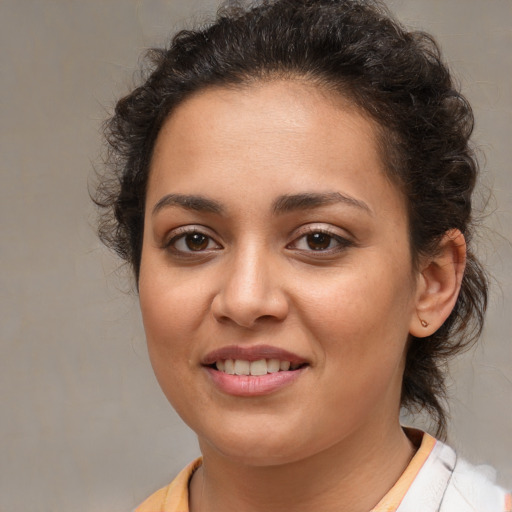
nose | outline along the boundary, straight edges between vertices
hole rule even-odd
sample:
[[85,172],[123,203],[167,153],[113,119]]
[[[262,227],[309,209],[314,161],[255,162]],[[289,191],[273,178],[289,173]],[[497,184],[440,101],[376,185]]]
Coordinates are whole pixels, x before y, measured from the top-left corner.
[[219,289],[212,302],[212,312],[217,321],[223,323],[231,323],[244,328],[253,329],[263,324],[279,322],[285,319],[288,314],[289,304],[283,285],[282,272],[280,277],[280,272],[276,261],[261,248],[253,247],[235,254],[220,276],[221,283]]

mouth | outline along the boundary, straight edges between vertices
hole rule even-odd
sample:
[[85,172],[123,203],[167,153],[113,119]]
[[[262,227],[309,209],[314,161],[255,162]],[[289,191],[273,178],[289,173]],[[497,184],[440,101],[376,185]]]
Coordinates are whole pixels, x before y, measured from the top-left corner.
[[296,354],[279,348],[267,345],[259,345],[250,347],[242,346],[229,346],[213,351],[206,355],[202,361],[202,365],[214,371],[228,375],[261,377],[270,374],[277,374],[285,372],[294,372],[309,366],[309,362]]
[[275,358],[267,359],[264,358],[252,361],[245,359],[220,359],[207,366],[220,372],[230,375],[261,376],[280,372],[295,371],[307,366],[307,363],[293,363],[288,360],[282,360]]
[[214,386],[223,394],[238,397],[259,397],[276,393],[294,384],[305,372],[310,365],[309,361],[293,353],[280,348],[267,345],[247,346],[234,345],[221,348],[208,353],[201,362],[209,375]]

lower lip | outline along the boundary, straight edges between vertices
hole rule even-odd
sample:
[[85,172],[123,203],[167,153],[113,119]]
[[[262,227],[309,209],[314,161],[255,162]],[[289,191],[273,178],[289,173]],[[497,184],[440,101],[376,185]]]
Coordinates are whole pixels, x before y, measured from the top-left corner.
[[273,393],[291,384],[302,374],[306,367],[291,371],[281,371],[260,376],[232,375],[225,373],[209,367],[205,367],[213,382],[218,389],[223,392],[230,395],[244,397],[248,397],[261,396]]

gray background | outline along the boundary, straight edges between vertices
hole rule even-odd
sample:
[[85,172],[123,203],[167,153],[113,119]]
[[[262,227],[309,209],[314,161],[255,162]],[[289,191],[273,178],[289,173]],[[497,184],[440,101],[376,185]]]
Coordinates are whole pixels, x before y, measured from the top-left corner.
[[[0,4],[0,111],[1,137],[0,216],[2,224],[1,249],[0,440],[0,511],[127,511],[167,481],[198,452],[193,434],[181,424],[160,391],[149,367],[135,294],[126,293],[130,282],[117,271],[118,261],[99,245],[94,234],[94,214],[86,192],[93,165],[99,162],[100,140],[99,127],[116,97],[127,91],[140,53],[148,46],[164,42],[170,31],[204,18],[218,3],[213,0],[87,0],[3,0]],[[474,462],[489,462],[499,470],[501,483],[512,486],[512,352],[510,344],[512,303],[512,219],[512,0],[397,0],[390,3],[398,16],[410,26],[427,29],[436,35],[475,109],[477,120],[475,140],[485,153],[485,183],[493,187],[495,196],[480,247],[495,276],[489,321],[480,347],[453,364],[450,442]]]

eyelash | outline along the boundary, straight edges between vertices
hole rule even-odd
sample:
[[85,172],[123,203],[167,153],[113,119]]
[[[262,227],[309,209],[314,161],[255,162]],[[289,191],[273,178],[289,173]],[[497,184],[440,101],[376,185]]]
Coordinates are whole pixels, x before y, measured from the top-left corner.
[[[310,226],[304,231],[289,244],[288,243],[287,248],[294,249],[301,252],[313,255],[330,255],[341,252],[354,244],[352,241],[330,230],[323,227]],[[307,244],[307,236],[319,235],[328,237],[328,247],[324,249],[312,249],[309,245],[309,249],[302,249],[297,247],[299,241],[304,240]],[[334,247],[330,247],[333,242],[337,243]]]
[[[173,235],[169,240],[164,243],[163,248],[171,252],[175,255],[183,257],[189,257],[197,255],[201,255],[213,251],[222,249],[222,246],[215,241],[213,237],[207,234],[204,229],[199,226],[191,226],[187,227],[179,228],[173,231]],[[199,235],[205,238],[207,245],[205,249],[201,249],[196,251],[192,249],[177,248],[176,245],[181,241],[186,242],[186,237],[193,235]],[[213,242],[216,247],[212,248],[207,247]]]
[[[297,236],[291,243],[286,246],[287,249],[295,250],[305,254],[309,253],[319,255],[317,256],[341,252],[354,244],[352,241],[333,232],[329,229],[311,226]],[[204,228],[192,226],[188,227],[179,228],[173,232],[173,236],[169,240],[164,243],[163,248],[173,253],[174,255],[184,257],[190,257],[208,254],[223,248],[214,238],[205,232]],[[203,236],[207,245],[203,248],[197,250],[181,248],[177,248],[177,244],[181,241],[186,244],[186,237],[192,235],[198,235]],[[302,239],[308,244],[307,237],[317,235],[327,237],[328,246],[325,248],[314,249],[309,246],[309,249],[297,247]],[[317,242],[321,243],[326,241],[320,238]],[[331,247],[332,242],[336,243],[335,247]],[[209,247],[213,243],[216,247]]]

